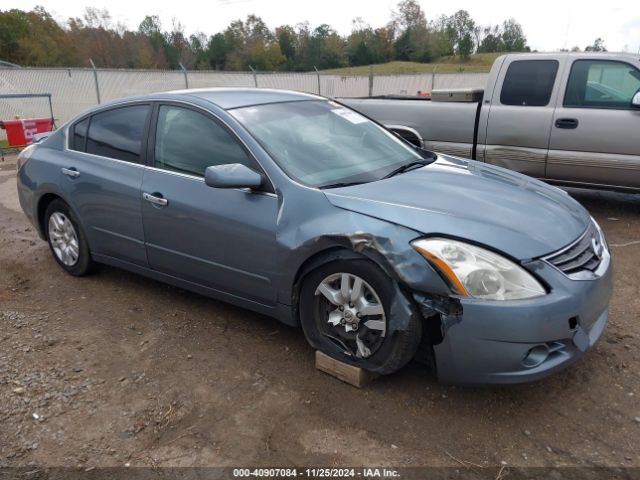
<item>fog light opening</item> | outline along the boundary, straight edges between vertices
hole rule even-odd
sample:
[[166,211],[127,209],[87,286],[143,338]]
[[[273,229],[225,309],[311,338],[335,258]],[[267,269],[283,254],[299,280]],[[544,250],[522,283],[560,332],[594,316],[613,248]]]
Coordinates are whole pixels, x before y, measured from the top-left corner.
[[538,366],[544,362],[548,358],[549,354],[549,350],[547,346],[543,344],[535,346],[529,350],[523,359],[522,362],[523,365],[528,368],[533,368]]
[[568,320],[569,325],[569,329],[572,331],[576,329],[578,325],[578,317],[573,317]]

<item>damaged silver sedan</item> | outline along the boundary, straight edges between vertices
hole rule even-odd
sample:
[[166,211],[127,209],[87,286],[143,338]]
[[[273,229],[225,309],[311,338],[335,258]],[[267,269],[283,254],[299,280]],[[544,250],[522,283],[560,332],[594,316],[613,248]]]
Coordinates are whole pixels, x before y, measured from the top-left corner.
[[574,362],[595,343],[606,325],[612,286],[610,256],[603,233],[589,214],[563,191],[509,170],[420,150],[359,113],[325,98],[294,92],[253,89],[208,89],[180,91],[119,100],[82,114],[51,135],[23,151],[19,159],[18,188],[21,205],[62,268],[72,275],[85,275],[100,263],[119,267],[266,314],[301,328],[311,346],[337,359],[383,374],[393,373],[418,356],[430,362],[440,381],[462,384],[515,383],[539,379]]

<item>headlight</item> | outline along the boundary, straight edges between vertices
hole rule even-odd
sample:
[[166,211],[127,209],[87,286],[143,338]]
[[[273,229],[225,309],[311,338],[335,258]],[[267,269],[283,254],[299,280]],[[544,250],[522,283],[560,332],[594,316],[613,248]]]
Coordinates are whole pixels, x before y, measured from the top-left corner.
[[482,248],[462,242],[443,238],[416,239],[412,244],[440,273],[448,282],[455,293],[464,296],[472,296],[479,299],[494,300],[510,300],[530,298],[543,295],[547,292],[534,277],[515,263],[497,254]]
[[604,235],[604,233],[599,225],[593,217],[591,217],[591,220],[594,226],[595,226],[598,233],[600,243],[602,244],[604,251],[609,252],[608,244]]

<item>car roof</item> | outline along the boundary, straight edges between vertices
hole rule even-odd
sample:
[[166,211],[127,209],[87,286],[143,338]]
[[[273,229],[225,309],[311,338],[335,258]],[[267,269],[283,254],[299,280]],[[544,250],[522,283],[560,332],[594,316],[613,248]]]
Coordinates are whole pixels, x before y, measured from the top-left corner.
[[168,92],[168,95],[177,94],[195,96],[210,102],[226,110],[243,107],[257,105],[286,102],[310,100],[320,100],[324,98],[314,95],[295,91],[254,88],[208,88],[206,89],[191,89]]

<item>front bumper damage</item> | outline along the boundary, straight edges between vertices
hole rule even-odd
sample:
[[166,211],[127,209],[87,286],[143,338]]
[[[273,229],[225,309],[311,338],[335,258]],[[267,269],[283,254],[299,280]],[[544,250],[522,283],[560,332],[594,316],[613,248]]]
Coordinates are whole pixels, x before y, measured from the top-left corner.
[[608,306],[613,283],[610,259],[607,255],[608,264],[600,278],[587,281],[571,280],[552,266],[541,260],[533,261],[530,266],[550,287],[550,292],[544,296],[528,300],[506,301],[484,301],[466,298],[437,299],[418,293],[413,294],[426,322],[439,322],[440,335],[433,339],[433,352],[436,373],[439,381],[452,384],[511,384],[527,382],[543,378],[574,363],[598,340],[608,320]]

